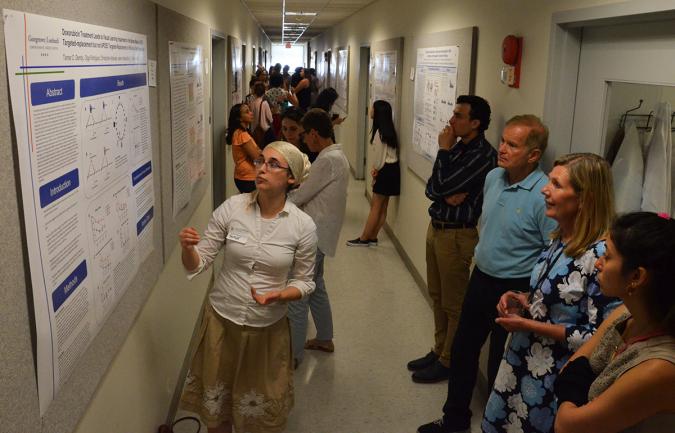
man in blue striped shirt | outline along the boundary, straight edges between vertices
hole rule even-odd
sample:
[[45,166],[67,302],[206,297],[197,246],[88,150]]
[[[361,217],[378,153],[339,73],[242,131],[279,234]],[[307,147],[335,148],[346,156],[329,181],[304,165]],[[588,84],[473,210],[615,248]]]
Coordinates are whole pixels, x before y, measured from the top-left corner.
[[481,214],[485,176],[497,165],[497,153],[484,136],[484,131],[489,127],[491,111],[488,102],[478,96],[464,95],[458,98],[449,123],[438,136],[439,147],[432,174],[427,183],[425,194],[432,202],[428,211],[431,218],[426,239],[427,281],[429,294],[433,302],[435,344],[432,350],[425,356],[408,363],[408,369],[413,371],[412,380],[419,383],[432,383],[447,379],[449,374],[450,348],[457,325],[466,288],[469,278],[469,271],[474,249],[478,240],[476,225]]

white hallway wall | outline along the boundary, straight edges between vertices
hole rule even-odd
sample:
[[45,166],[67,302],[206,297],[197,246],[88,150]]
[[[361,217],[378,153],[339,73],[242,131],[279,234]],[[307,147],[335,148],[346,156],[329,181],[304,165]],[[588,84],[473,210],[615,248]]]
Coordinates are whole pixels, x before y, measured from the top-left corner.
[[[165,422],[196,321],[213,273],[207,272],[191,282],[186,280],[180,259],[180,248],[175,248],[165,264],[164,269],[123,345],[98,388],[75,432],[86,433],[155,432],[158,425]],[[189,2],[174,0],[162,0],[155,3],[199,21],[224,34],[237,37],[248,45],[264,46],[270,51],[269,42],[239,0],[196,0]],[[212,188],[209,186],[189,224],[203,230],[212,212]],[[170,143],[162,143],[163,149],[170,148]],[[178,242],[177,237],[164,242]],[[210,47],[205,47],[206,53],[210,52]]]
[[[486,136],[495,147],[504,124],[511,116],[524,113],[543,114],[549,51],[549,39],[552,13],[560,11],[624,2],[615,0],[422,0],[417,2],[408,0],[379,0],[358,12],[343,22],[311,41],[311,50],[321,52],[332,48],[350,46],[349,91],[349,115],[337,132],[337,138],[344,146],[350,164],[355,165],[359,139],[357,135],[358,103],[359,47],[370,45],[374,42],[404,36],[403,83],[401,97],[401,119],[399,133],[401,148],[402,177],[401,196],[390,204],[388,222],[417,272],[422,278],[426,278],[425,250],[424,241],[429,220],[427,210],[429,203],[424,194],[425,181],[406,168],[407,153],[411,146],[413,94],[409,74],[416,55],[410,48],[412,38],[419,35],[476,26],[479,30],[478,39],[475,93],[487,99],[492,107],[492,122]],[[503,38],[510,34],[524,37],[524,45],[520,89],[512,89],[500,83],[499,76],[501,65],[501,45]],[[366,167],[370,167],[370,155]],[[370,191],[370,178],[367,183]]]

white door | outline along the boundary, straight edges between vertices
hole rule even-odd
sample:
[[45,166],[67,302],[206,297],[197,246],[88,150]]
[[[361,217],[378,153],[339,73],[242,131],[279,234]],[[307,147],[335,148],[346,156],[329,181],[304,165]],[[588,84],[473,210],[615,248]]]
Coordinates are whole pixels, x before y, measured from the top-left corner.
[[[604,136],[607,127],[606,123],[608,82],[625,82],[671,86],[675,85],[675,20],[596,27],[586,27],[583,31],[571,148],[571,152],[591,152],[604,155],[606,138]],[[626,106],[626,110],[633,107]]]

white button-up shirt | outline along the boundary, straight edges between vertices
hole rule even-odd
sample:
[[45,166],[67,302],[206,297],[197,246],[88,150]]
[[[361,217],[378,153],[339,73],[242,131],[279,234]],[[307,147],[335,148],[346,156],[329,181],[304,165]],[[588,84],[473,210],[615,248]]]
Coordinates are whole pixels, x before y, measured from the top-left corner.
[[230,198],[215,210],[200,241],[195,247],[200,259],[199,267],[188,275],[189,280],[210,266],[220,249],[224,246],[225,252],[224,263],[208,298],[215,311],[223,317],[237,324],[258,327],[268,326],[283,318],[288,310],[285,302],[261,306],[252,298],[251,287],[262,293],[273,290],[279,291],[291,286],[298,288],[304,297],[314,290],[313,275],[317,241],[315,225],[311,218],[287,199],[283,210],[273,219],[263,219],[254,194],[240,194]]
[[318,247],[324,254],[334,257],[346,209],[347,191],[349,176],[349,164],[340,144],[332,144],[321,151],[312,165],[307,179],[297,189],[290,192],[289,199],[312,217],[317,226],[318,242]]

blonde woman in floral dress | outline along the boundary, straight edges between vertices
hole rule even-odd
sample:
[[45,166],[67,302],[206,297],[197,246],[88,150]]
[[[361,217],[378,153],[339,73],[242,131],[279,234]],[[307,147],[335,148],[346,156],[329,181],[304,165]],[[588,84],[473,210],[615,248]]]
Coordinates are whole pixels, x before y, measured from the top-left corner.
[[601,239],[609,227],[613,216],[612,182],[608,164],[599,156],[592,154],[571,154],[557,160],[549,176],[549,182],[542,190],[546,204],[546,215],[558,221],[558,229],[553,233],[550,247],[542,253],[532,272],[529,293],[506,292],[497,306],[499,317],[496,322],[512,333],[486,407],[481,429],[486,433],[508,432],[552,432],[556,409],[553,385],[559,371],[569,358],[595,331],[605,317],[619,304],[618,300],[601,295],[596,277],[595,261],[605,253],[605,242]]
[[310,217],[286,199],[288,190],[297,186],[306,178],[309,170],[309,160],[294,145],[284,142],[273,142],[254,160],[256,192],[234,195],[215,210],[202,237],[193,227],[185,227],[179,234],[182,250],[182,261],[190,279],[209,267],[220,249],[224,249],[224,263],[209,294],[200,328],[199,345],[192,359],[181,402],[183,408],[198,413],[210,433],[245,433],[277,433],[283,431],[293,402],[292,361],[290,336],[286,303],[307,296],[316,288],[313,279],[317,240],[315,224]]

